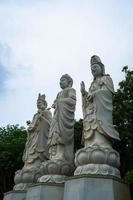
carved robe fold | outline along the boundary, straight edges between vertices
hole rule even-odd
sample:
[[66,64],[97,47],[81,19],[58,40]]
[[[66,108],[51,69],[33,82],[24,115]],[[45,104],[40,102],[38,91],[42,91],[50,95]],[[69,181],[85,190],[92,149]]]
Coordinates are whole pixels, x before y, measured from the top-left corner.
[[108,138],[111,138],[119,140],[119,135],[117,131],[115,129],[113,125],[112,116],[113,105],[112,104],[112,97],[114,93],[114,88],[112,80],[109,75],[105,75],[101,77],[94,79],[90,87],[89,92],[85,94],[82,98],[83,102],[82,101],[83,105],[84,125],[83,123],[84,131],[84,139],[91,139],[91,138],[95,133],[97,134],[101,134]]
[[39,112],[35,114],[31,123],[29,127],[28,136],[25,148],[23,155],[23,160],[25,164],[30,163],[28,164],[33,163],[37,160],[40,160],[40,162],[45,160],[48,159],[48,155],[47,142],[50,125],[52,116],[51,117],[51,113],[49,110],[45,110],[41,113],[39,113]]
[[48,141],[48,146],[50,147],[56,145],[63,145],[64,147],[64,159],[68,161],[70,161],[73,157],[73,155],[70,155],[73,150],[73,146],[74,128],[74,116],[76,101],[76,93],[75,89],[71,88],[67,88],[58,93],[56,100],[54,102],[55,109],[53,118],[51,124],[49,136]]

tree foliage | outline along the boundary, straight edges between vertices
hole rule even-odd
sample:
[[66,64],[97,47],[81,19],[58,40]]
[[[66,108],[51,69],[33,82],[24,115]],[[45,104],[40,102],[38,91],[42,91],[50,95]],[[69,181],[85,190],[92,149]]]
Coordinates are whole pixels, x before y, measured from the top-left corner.
[[0,128],[0,197],[2,200],[3,193],[11,190],[14,184],[13,180],[15,171],[22,167],[23,166],[22,159],[22,155],[24,148],[26,140],[26,132],[25,128],[21,127],[20,127],[17,125],[7,125],[9,126]]
[[119,152],[121,157],[121,167],[120,169],[122,177],[124,176],[126,172],[132,168],[133,164],[133,118],[133,71],[128,69],[128,68],[129,67],[125,66],[122,71],[125,73],[125,79],[119,83],[119,88],[116,93],[114,97],[114,124],[116,125],[116,129],[117,129],[120,135],[121,140],[119,143],[117,142],[114,143],[114,145]]
[[83,121],[81,118],[79,121],[75,121],[74,130],[74,151],[77,152],[75,151],[79,149],[82,148],[83,144],[82,146],[82,137],[83,125]]

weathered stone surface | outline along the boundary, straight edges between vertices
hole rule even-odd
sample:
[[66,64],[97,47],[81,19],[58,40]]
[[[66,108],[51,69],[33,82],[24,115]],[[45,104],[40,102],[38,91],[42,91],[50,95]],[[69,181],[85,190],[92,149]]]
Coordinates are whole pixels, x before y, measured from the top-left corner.
[[15,174],[15,178],[14,179],[15,183],[14,190],[22,190],[27,189],[27,187],[33,183],[36,183],[38,178],[41,176],[41,172],[40,167],[41,163],[49,159],[49,156],[47,146],[47,140],[51,122],[52,116],[51,112],[47,108],[47,103],[45,99],[45,95],[41,95],[39,94],[37,102],[37,106],[38,110],[36,114],[34,116],[32,122],[29,122],[29,126],[27,130],[27,141],[25,147],[25,149],[23,155],[23,159],[24,165],[22,169],[17,171]]
[[114,93],[114,88],[112,80],[110,76],[105,73],[105,69],[103,64],[98,56],[92,56],[91,61],[91,71],[94,78],[92,82],[88,92],[85,89],[85,85],[83,81],[81,84],[82,101],[83,113],[83,136],[84,148],[79,150],[78,151],[75,156],[75,163],[77,167],[76,172],[75,170],[75,175],[80,174],[90,174],[113,175],[119,177],[120,175],[118,168],[119,168],[120,162],[119,154],[112,148],[111,144],[111,140],[114,139],[119,140],[119,134],[115,129],[113,125],[112,113],[113,107],[112,101],[112,97]]
[[64,185],[62,184],[49,184],[51,183],[47,184],[40,183],[35,185],[34,185],[30,187],[29,188],[27,192],[26,199],[27,200],[63,200]]
[[94,175],[96,176],[76,176],[73,178],[66,181],[64,189],[64,196],[63,200],[131,200],[131,198],[128,186],[124,183],[119,180],[121,179],[117,179],[110,176],[98,176]]
[[26,191],[22,190],[24,191],[11,191],[4,194],[4,200],[25,200],[26,195]]
[[77,167],[74,173],[75,175],[86,174],[94,174],[109,175],[113,175],[119,177],[120,177],[120,173],[118,169],[116,168],[118,168],[120,164],[120,160],[118,152],[116,151],[112,148],[94,147],[90,147],[92,146],[88,147],[78,150],[75,156],[75,164]]
[[53,182],[58,183],[60,180],[60,182],[64,182],[64,177],[66,176],[70,176],[74,170],[74,120],[74,116],[76,101],[76,93],[75,89],[72,88],[73,82],[72,78],[67,74],[66,74],[61,77],[60,82],[60,86],[62,90],[58,94],[56,98],[52,107],[56,110],[54,110],[54,115],[51,123],[50,130],[48,138],[48,146],[50,158],[50,160],[43,162],[41,166],[41,169],[43,176],[37,180],[40,182]]

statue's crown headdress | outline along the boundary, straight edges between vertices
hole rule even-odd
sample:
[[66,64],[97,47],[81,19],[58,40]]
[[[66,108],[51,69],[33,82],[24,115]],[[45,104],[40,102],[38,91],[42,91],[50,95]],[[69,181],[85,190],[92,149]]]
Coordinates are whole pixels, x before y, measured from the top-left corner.
[[45,94],[41,95],[39,92],[38,96],[38,100],[42,100],[45,101],[45,96],[46,98]]
[[99,64],[102,70],[102,74],[105,75],[105,69],[104,65],[101,60],[99,56],[95,55],[94,54],[91,58],[91,62],[90,60],[91,65],[95,64]]
[[98,63],[102,63],[100,57],[96,55],[93,55],[91,58],[91,62],[90,60],[91,64],[92,65]]
[[42,96],[39,92],[38,96],[38,100],[37,101],[41,100],[46,107],[47,107],[47,100],[46,102],[45,97],[46,97],[44,93]]

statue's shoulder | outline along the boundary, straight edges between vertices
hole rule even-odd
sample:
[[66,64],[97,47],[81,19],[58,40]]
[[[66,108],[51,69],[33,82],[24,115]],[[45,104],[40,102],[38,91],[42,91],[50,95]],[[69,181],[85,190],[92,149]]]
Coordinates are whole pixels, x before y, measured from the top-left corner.
[[51,112],[50,108],[47,108],[45,111],[47,114],[52,116],[52,112]]
[[76,93],[76,90],[74,88],[70,87],[67,88],[66,89],[65,87],[64,92],[72,93]]
[[75,101],[76,99],[76,90],[74,88],[70,87],[68,88],[67,89],[67,93],[68,97],[70,97],[74,99]]
[[102,76],[103,81],[108,81],[106,82],[111,81],[113,83],[112,79],[109,74],[106,74]]
[[114,89],[114,85],[112,79],[109,74],[107,74],[103,76],[102,79],[104,83],[107,87],[112,93],[115,93]]
[[75,89],[71,87],[70,90],[75,93],[77,91]]
[[51,119],[52,119],[52,111],[51,113],[50,108],[48,108],[44,110],[44,117]]
[[39,112],[35,113],[33,116],[33,119],[37,118],[39,114],[37,113]]
[[76,96],[76,90],[75,89],[71,87],[70,89],[69,87],[69,93],[75,96]]

